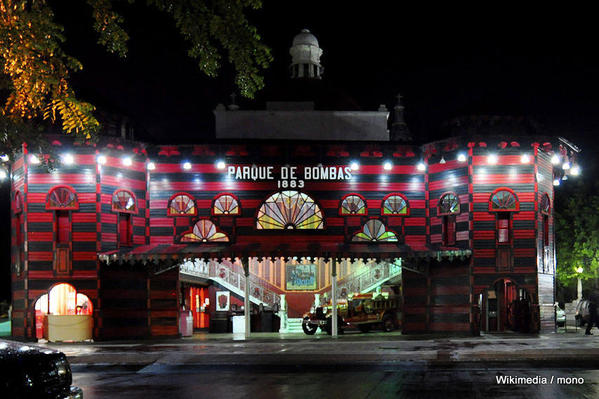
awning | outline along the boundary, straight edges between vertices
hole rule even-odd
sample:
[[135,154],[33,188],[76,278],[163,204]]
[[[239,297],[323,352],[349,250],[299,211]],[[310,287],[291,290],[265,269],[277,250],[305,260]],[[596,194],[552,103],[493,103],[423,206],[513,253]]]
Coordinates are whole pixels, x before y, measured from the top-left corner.
[[265,236],[264,241],[243,243],[226,244],[218,243],[168,244],[155,244],[145,245],[134,248],[122,248],[118,250],[103,252],[98,255],[100,260],[108,263],[117,262],[123,262],[173,260],[179,260],[191,258],[202,258],[209,259],[213,258],[258,257],[324,257],[376,259],[411,258],[429,258],[437,260],[470,257],[471,251],[467,249],[453,249],[439,250],[422,247],[415,248],[407,245],[392,243],[356,243],[314,242],[298,241],[290,243],[277,243],[269,240]]

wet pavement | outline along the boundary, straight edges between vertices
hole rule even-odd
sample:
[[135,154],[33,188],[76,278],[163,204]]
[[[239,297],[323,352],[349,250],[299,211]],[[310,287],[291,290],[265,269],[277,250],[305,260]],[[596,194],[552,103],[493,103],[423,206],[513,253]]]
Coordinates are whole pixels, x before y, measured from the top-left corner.
[[[304,372],[200,370],[190,367],[183,369],[177,367],[163,366],[161,368],[130,370],[111,370],[88,372],[74,372],[74,384],[82,388],[86,399],[113,398],[141,398],[146,399],[161,398],[274,398],[341,398],[345,399],[364,398],[441,398],[445,399],[488,398],[524,398],[528,399],[573,398],[599,398],[599,370],[532,368],[495,368],[491,367],[469,368],[436,368],[416,366],[402,369],[371,371],[344,371],[336,367],[333,371]],[[509,377],[522,379],[510,381]]]

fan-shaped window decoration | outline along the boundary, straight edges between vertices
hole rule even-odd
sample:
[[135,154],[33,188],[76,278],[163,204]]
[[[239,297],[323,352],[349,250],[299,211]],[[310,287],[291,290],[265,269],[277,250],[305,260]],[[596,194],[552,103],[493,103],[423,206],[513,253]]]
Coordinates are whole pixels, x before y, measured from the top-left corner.
[[15,193],[14,200],[14,210],[15,214],[20,213],[23,211],[23,205],[22,196],[20,191],[18,191]]
[[541,213],[548,215],[550,212],[550,207],[551,207],[550,203],[550,199],[547,193],[544,193],[541,199],[540,205],[540,209]]
[[408,215],[409,209],[407,201],[404,197],[399,194],[390,194],[383,199],[382,214],[387,216],[398,215],[403,216]]
[[519,211],[519,203],[516,197],[512,191],[508,189],[497,189],[491,196],[489,202],[489,211]]
[[137,209],[135,196],[129,191],[123,189],[119,189],[113,194],[112,203],[112,211],[116,212],[131,213],[137,213]]
[[459,198],[453,193],[446,193],[441,196],[438,203],[438,215],[443,215],[460,214],[460,205]]
[[357,242],[397,242],[398,240],[396,234],[390,231],[387,231],[386,227],[380,220],[376,219],[371,219],[366,222],[363,226],[361,231],[357,233],[352,237],[352,241]]
[[51,189],[47,196],[46,207],[47,210],[77,210],[79,205],[77,199],[75,192],[70,187],[64,186],[58,186]]
[[223,194],[216,197],[213,204],[212,211],[213,215],[240,215],[240,209],[238,200],[233,196],[229,194]]
[[322,212],[316,203],[308,195],[295,191],[283,191],[274,194],[267,199],[260,207],[257,215],[257,229],[323,229],[324,227]]
[[355,194],[351,194],[344,197],[341,202],[340,211],[340,215],[366,215],[367,211],[366,204],[364,200],[361,196]]
[[191,232],[183,234],[180,242],[229,242],[228,236],[224,233],[218,231],[216,227],[212,221],[206,219],[202,219],[197,222],[194,226]]
[[173,196],[169,202],[167,214],[169,216],[193,216],[197,214],[197,209],[194,202],[193,198],[189,195],[185,193],[178,193]]

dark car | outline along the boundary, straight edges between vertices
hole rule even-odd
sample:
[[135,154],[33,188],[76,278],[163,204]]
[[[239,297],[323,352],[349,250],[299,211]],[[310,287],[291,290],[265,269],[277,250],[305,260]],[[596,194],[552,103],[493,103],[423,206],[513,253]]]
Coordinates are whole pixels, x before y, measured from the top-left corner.
[[79,399],[83,397],[81,389],[72,386],[72,376],[70,367],[66,357],[62,352],[46,348],[10,341],[0,340],[0,395],[4,398],[28,398]]
[[[589,301],[585,299],[580,301],[577,305],[576,310],[575,317],[578,326],[583,326],[589,322]],[[597,316],[599,319],[599,306],[597,309]]]

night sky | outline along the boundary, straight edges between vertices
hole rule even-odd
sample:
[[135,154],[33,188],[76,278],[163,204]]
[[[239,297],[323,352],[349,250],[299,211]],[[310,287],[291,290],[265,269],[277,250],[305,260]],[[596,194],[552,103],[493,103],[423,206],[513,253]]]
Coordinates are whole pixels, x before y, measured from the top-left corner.
[[[403,93],[408,126],[420,142],[441,138],[443,122],[461,115],[504,115],[530,117],[538,122],[542,133],[568,137],[583,148],[582,161],[583,173],[593,168],[599,124],[599,38],[591,10],[546,9],[507,8],[503,3],[492,3],[497,8],[456,8],[455,3],[445,9],[436,5],[415,9],[400,2],[364,2],[316,1],[294,1],[268,0],[261,11],[250,12],[250,18],[272,50],[275,60],[266,74],[267,92],[288,79],[289,50],[293,37],[306,27],[316,36],[324,53],[321,60],[327,85],[341,89],[364,110],[376,110],[381,103],[392,109],[397,92]],[[65,25],[67,51],[82,61],[85,70],[74,75],[72,82],[80,97],[95,104],[102,110],[128,116],[136,126],[136,139],[158,143],[188,143],[214,137],[213,110],[218,103],[226,103],[235,89],[230,68],[225,66],[219,78],[206,78],[186,54],[187,45],[180,37],[170,17],[140,5],[121,5],[130,39],[128,58],[123,59],[107,54],[96,42],[89,10],[84,1],[55,1],[58,20]],[[255,100],[241,99],[241,108],[261,108],[267,96],[261,92]],[[7,236],[3,235],[3,252],[8,253]],[[7,296],[5,283],[0,296]],[[3,187],[2,196],[8,198],[7,190]]]

